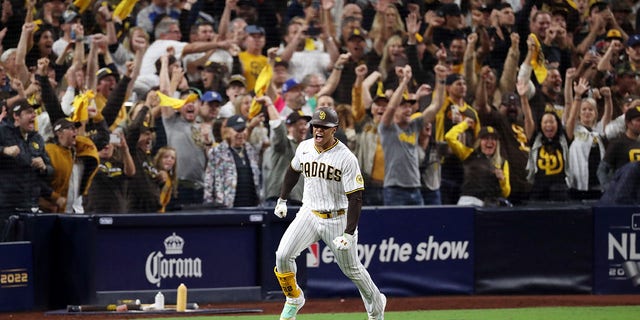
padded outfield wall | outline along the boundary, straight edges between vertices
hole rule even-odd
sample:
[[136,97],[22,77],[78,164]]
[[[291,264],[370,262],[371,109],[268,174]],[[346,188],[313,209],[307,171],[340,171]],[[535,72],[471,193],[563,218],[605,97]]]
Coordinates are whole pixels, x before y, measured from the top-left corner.
[[[392,296],[407,296],[473,294],[549,294],[582,293],[587,294],[640,293],[640,207],[593,208],[585,206],[477,210],[466,207],[423,207],[365,208],[360,220],[358,250],[359,256],[382,291]],[[272,272],[279,238],[295,215],[296,208],[290,208],[291,214],[284,220],[276,218],[269,209],[216,211],[210,210],[163,214],[105,215],[23,215],[20,219],[17,239],[28,242],[0,245],[3,274],[26,269],[28,281],[21,286],[0,285],[0,301],[10,301],[6,297],[32,303],[1,306],[4,310],[49,309],[62,308],[69,304],[112,303],[119,299],[137,298],[150,302],[158,291],[162,291],[167,299],[172,299],[180,282],[188,285],[190,301],[213,302],[250,301],[283,298]],[[309,297],[358,296],[356,288],[339,270],[330,251],[322,242],[317,242],[297,258],[301,284]]]

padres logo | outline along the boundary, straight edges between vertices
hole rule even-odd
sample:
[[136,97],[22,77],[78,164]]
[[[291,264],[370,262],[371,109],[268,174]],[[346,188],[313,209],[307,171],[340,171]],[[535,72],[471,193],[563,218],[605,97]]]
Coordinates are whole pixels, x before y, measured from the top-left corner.
[[355,179],[358,184],[364,184],[363,178],[362,175],[358,174]]
[[560,150],[556,150],[555,153],[548,153],[543,147],[539,153],[539,157],[537,163],[539,169],[545,171],[545,175],[555,175],[561,173],[564,168],[564,164],[562,154]]
[[36,142],[32,142],[32,146],[35,150],[39,150],[39,146]]
[[323,111],[321,111],[319,115],[319,117],[322,121],[323,120],[326,118],[326,113]]

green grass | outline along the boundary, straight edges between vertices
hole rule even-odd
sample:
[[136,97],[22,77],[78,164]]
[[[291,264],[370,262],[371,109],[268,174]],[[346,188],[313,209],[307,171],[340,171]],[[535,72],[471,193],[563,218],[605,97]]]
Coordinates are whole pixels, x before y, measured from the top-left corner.
[[[640,306],[618,306],[616,307],[557,307],[549,308],[545,307],[509,309],[478,309],[456,310],[414,311],[402,312],[385,312],[385,320],[504,320],[636,320],[640,319]],[[349,313],[299,314],[296,320],[361,320],[366,319],[366,313]],[[241,316],[207,316],[189,317],[188,320],[209,320],[213,319],[226,320],[275,320],[278,316],[270,315],[245,315]],[[179,319],[184,319],[184,316],[174,318],[158,318],[158,320]]]

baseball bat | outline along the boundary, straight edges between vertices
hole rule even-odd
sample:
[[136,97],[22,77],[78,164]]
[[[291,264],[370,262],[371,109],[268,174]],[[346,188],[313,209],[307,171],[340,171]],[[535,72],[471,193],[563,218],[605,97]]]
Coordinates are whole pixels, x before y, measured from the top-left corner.
[[[200,308],[199,307],[198,303],[187,303],[186,305],[186,309],[189,310],[197,310]],[[152,308],[156,305],[152,304],[141,304],[142,310],[155,310]],[[178,305],[172,304],[166,304],[164,308],[165,310],[169,310],[176,309]]]
[[67,312],[81,312],[104,311],[120,311],[137,310],[141,310],[141,306],[136,304],[124,304],[120,305],[112,304],[105,305],[67,305]]

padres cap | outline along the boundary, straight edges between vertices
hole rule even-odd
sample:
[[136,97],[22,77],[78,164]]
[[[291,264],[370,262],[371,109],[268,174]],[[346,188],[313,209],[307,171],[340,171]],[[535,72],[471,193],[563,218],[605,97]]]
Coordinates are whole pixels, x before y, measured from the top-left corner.
[[235,83],[240,85],[244,87],[246,87],[246,78],[243,76],[239,74],[233,74],[235,75],[231,75],[228,81],[228,85],[231,86],[231,84]]
[[210,61],[210,60],[206,62],[205,63],[205,64],[197,67],[198,70],[202,70],[210,72],[219,72],[221,73],[225,70],[221,69],[224,68],[223,65],[214,61]]
[[375,97],[373,97],[373,101],[375,102],[384,101],[388,102],[389,100],[389,98],[383,93],[377,93]]
[[288,69],[289,67],[289,63],[285,60],[284,60],[279,56],[275,58],[274,67],[281,66],[282,66]]
[[520,104],[520,100],[519,96],[512,92],[507,92],[502,95],[501,104],[505,105],[506,106],[519,106]]
[[12,114],[20,114],[21,111],[26,110],[30,108],[36,109],[40,107],[40,105],[33,105],[29,103],[26,99],[19,99],[12,104],[10,108],[6,109]]
[[446,85],[450,85],[454,83],[459,80],[463,80],[464,79],[462,75],[457,73],[452,73],[447,76],[445,81]]
[[625,114],[625,121],[628,122],[638,117],[640,117],[640,106],[636,106],[638,107],[630,108],[628,109]]
[[335,110],[327,108],[322,108],[315,111],[310,122],[314,126],[337,127],[339,122],[338,116]]
[[78,128],[82,125],[81,124],[80,122],[73,122],[66,118],[61,118],[54,123],[53,127],[53,131],[56,132],[69,128]]
[[311,117],[306,115],[304,115],[299,111],[295,111],[288,115],[285,122],[288,125],[296,123],[298,120],[303,119],[307,121],[307,122],[311,121]]
[[118,79],[117,74],[113,72],[110,68],[106,67],[98,70],[96,73],[97,80],[99,81],[108,76],[113,76],[118,82]]
[[485,126],[483,127],[482,127],[478,135],[478,138],[484,138],[488,136],[494,136],[497,140],[498,134],[497,136],[497,132],[494,127],[490,126]]
[[350,40],[357,37],[361,38],[362,40],[366,40],[366,32],[362,29],[358,27],[357,27],[348,35],[347,40]]

